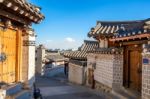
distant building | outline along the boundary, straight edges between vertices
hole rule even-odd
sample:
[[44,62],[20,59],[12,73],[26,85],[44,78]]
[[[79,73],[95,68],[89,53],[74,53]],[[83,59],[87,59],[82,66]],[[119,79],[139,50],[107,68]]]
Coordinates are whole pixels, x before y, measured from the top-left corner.
[[87,67],[86,69],[87,65],[87,56],[89,51],[93,51],[97,48],[99,47],[99,43],[96,41],[91,41],[85,40],[83,45],[76,51],[68,51],[64,52],[64,56],[68,58],[69,58],[69,72],[68,77],[69,81],[77,84],[85,84],[86,82],[86,75],[87,69],[86,71]]
[[66,58],[63,57],[59,52],[60,51],[50,51],[46,53],[46,57],[45,55],[47,61],[46,62],[47,66],[46,64],[47,67],[44,68],[52,68],[58,66],[64,66]]
[[[148,99],[150,98],[150,94],[148,90],[150,90],[150,87],[148,87],[150,84],[150,76],[149,78],[150,72],[150,53],[150,46],[149,48],[150,40],[150,19],[145,19],[147,20],[131,21],[121,21],[117,22],[103,21],[98,21],[94,29],[93,27],[89,33],[88,32],[89,37],[93,37],[95,39],[100,42],[99,43],[100,47],[95,50],[90,52],[87,57],[88,63],[87,62],[88,66],[87,65],[88,70],[89,70],[87,75],[94,75],[94,81],[96,82],[93,82],[96,88],[112,91],[117,93],[122,92],[128,92],[128,90],[130,90],[129,92],[135,92],[140,94],[138,95],[142,94],[142,99]],[[90,84],[90,79],[88,82],[89,86]],[[139,98],[141,97],[136,97]]]
[[40,13],[40,9],[36,6],[29,3],[25,0],[0,0],[0,99],[30,99],[32,95],[30,92],[32,92],[33,86],[34,81],[35,83],[35,33],[31,26],[32,23],[40,23],[44,18],[44,16]]
[[36,63],[36,74],[39,75],[43,75],[44,73],[45,59],[45,55],[46,55],[45,51],[45,47],[42,45],[40,45],[36,47],[36,59],[35,57]]

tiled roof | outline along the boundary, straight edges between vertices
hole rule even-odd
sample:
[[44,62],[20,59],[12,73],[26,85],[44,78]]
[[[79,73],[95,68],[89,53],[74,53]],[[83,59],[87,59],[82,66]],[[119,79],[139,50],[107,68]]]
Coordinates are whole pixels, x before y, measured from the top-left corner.
[[96,41],[89,41],[85,40],[83,45],[80,47],[78,51],[70,51],[64,52],[64,56],[72,59],[86,59],[87,55],[87,52],[90,51],[96,50],[94,49],[99,47],[99,43]]
[[0,0],[0,6],[2,6],[6,7],[6,8],[11,10],[15,12],[14,14],[18,13],[18,14],[23,16],[27,18],[31,21],[37,23],[41,21],[43,18],[44,20],[44,15],[40,13],[40,8],[28,2],[26,1],[28,0]]
[[67,51],[69,52],[65,52],[64,55],[66,57],[74,59],[86,59],[87,53],[86,51]]
[[146,22],[150,21],[150,19],[145,19],[147,20],[131,21],[115,21],[117,22],[113,21],[115,22],[103,21],[98,21],[96,27],[91,29],[91,30],[88,34],[89,37],[94,36],[92,37],[100,35],[113,36],[114,38],[123,37],[134,35],[144,33],[146,33],[150,31],[150,29],[145,27],[147,25]]
[[94,41],[84,40],[84,44],[80,47],[79,51],[86,51],[84,52],[89,51],[90,51],[98,47],[99,45],[100,44],[96,41]]
[[65,59],[63,56],[59,55],[47,55],[46,58],[47,60],[52,61],[64,61]]

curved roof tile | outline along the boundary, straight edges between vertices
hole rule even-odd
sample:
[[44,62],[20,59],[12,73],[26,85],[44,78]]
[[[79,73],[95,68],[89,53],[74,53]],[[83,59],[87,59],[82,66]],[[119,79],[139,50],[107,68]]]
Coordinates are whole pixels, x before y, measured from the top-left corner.
[[125,33],[127,37],[128,35],[126,34],[131,33],[129,34],[134,35],[142,32],[143,30],[143,33],[147,33],[145,32],[150,31],[150,28],[149,30],[144,28],[144,25],[145,27],[147,21],[150,21],[150,19],[145,19],[147,20],[130,21],[98,21],[96,27],[97,28],[92,28],[90,32],[88,34],[89,37],[93,36],[102,35],[108,35],[110,34],[115,35],[119,35],[119,37],[126,36],[124,35]]
[[96,41],[91,41],[85,40],[83,45],[81,46],[80,50],[74,51],[70,51],[64,52],[64,56],[69,58],[76,59],[86,59],[87,55],[87,54],[89,51],[93,51],[97,48],[99,47],[99,43]]

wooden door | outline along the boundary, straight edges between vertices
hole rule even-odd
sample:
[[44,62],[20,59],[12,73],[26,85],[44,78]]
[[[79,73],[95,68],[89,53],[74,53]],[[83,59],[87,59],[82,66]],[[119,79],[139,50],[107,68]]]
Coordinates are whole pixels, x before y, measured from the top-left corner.
[[0,33],[0,52],[1,56],[0,67],[0,82],[8,83],[12,83],[15,82],[16,78],[15,77],[17,61],[16,58],[17,60],[17,31],[12,29],[6,29],[4,30],[1,26]]
[[124,86],[137,91],[141,91],[142,75],[142,53],[141,55],[142,51],[142,47],[140,45],[138,46],[129,46],[125,47],[124,60]]
[[142,67],[140,66],[142,66],[141,63],[141,55],[140,51],[136,51],[132,50],[134,51],[129,51],[129,75],[130,73],[129,80],[130,84],[129,87],[136,90],[140,91],[141,89],[141,77],[142,77],[141,73],[142,69],[141,71]]

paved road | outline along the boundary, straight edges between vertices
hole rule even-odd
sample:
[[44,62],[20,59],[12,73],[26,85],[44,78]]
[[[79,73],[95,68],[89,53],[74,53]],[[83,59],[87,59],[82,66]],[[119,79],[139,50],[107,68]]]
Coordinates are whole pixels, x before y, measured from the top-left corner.
[[81,86],[70,84],[64,79],[60,77],[51,78],[41,77],[36,77],[36,84],[38,88],[40,88],[42,95],[44,99],[112,99],[112,97],[102,93],[98,92],[96,92],[88,88]]

